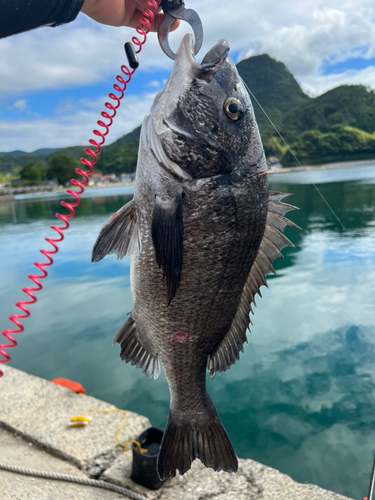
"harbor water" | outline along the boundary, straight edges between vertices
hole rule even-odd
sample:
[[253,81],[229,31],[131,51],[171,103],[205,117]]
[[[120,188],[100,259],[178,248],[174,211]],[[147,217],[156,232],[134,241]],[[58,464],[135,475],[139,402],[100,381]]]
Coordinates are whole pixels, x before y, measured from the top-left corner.
[[[239,457],[254,459],[288,474],[297,481],[313,483],[353,498],[363,498],[367,493],[375,445],[375,166],[269,175],[271,189],[294,194],[286,200],[301,209],[288,215],[302,230],[287,228],[287,234],[296,247],[282,251],[285,257],[274,262],[279,276],[268,278],[269,289],[262,288],[263,298],[258,298],[248,344],[239,361],[228,371],[208,382],[209,391]],[[156,381],[148,379],[139,370],[120,361],[119,346],[112,346],[113,339],[132,308],[129,275],[130,257],[117,261],[113,255],[96,264],[91,264],[91,250],[100,229],[110,216],[132,198],[132,187],[89,190],[85,195],[41,291],[37,303],[30,308],[31,317],[24,321],[25,332],[17,337],[19,346],[11,351],[12,366],[47,379],[65,377],[81,383],[89,394],[124,408],[148,416],[153,426],[164,428],[168,413],[169,393],[164,373]],[[20,289],[30,285],[26,275],[37,272],[31,263],[44,258],[37,252],[41,248],[49,248],[43,237],[54,237],[48,225],[56,224],[55,213],[62,210],[60,201],[67,198],[59,193],[30,197],[16,196],[16,202],[0,203],[0,330],[11,327],[7,317],[17,312],[14,303],[25,298]],[[341,222],[337,220],[314,187],[319,189]]]

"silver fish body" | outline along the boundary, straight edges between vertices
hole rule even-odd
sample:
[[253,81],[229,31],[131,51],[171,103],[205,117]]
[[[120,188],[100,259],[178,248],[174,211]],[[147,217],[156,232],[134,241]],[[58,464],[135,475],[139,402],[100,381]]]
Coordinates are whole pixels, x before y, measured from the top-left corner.
[[200,458],[205,465],[214,469],[235,472],[238,466],[237,458],[206,389],[206,368],[212,376],[226,370],[237,360],[245,342],[251,306],[268,272],[274,272],[272,262],[283,247],[292,245],[283,234],[286,225],[294,225],[283,216],[294,207],[281,203],[282,194],[268,192],[266,160],[250,99],[234,64],[228,56],[228,45],[222,40],[211,49],[199,65],[192,56],[192,36],[186,35],[176,56],[174,68],[165,88],[156,98],[150,114],[144,121],[140,143],[134,199],[117,213],[102,229],[93,251],[93,261],[101,260],[107,254],[116,253],[120,259],[127,253],[131,254],[131,285],[135,307],[114,341],[121,345],[121,358],[141,368],[146,375],[158,377],[160,361],[164,369],[171,393],[169,418],[159,453],[158,472],[162,479],[185,473],[195,458]]

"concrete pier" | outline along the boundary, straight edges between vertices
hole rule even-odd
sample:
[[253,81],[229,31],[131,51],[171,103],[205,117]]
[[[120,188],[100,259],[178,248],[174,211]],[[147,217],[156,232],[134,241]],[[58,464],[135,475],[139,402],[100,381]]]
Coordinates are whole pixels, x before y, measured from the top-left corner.
[[[89,396],[78,394],[47,381],[7,366],[3,369],[4,376],[0,381],[0,462],[31,469],[62,473],[77,476],[99,479],[125,487],[151,500],[252,500],[346,500],[343,496],[322,489],[313,485],[296,483],[288,476],[252,460],[240,460],[239,472],[234,476],[223,472],[218,473],[206,468],[197,460],[180,482],[178,478],[167,481],[163,487],[156,491],[150,491],[131,481],[131,461],[125,457],[121,446],[117,444],[115,437],[122,417],[119,413],[93,414],[92,422],[85,428],[69,428],[70,419],[90,409],[113,410],[114,406]],[[91,487],[58,481],[35,478],[0,470],[0,500],[45,500],[49,499],[60,500],[72,499],[81,500],[113,500],[126,498],[120,494]],[[150,425],[147,418],[127,411],[128,417],[120,437],[122,443],[134,438]]]

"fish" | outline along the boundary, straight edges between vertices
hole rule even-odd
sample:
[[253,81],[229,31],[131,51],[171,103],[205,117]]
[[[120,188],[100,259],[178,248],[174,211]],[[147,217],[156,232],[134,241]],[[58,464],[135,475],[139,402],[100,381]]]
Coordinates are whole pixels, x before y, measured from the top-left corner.
[[120,359],[141,369],[146,376],[157,378],[162,364],[170,390],[170,406],[168,419],[159,451],[157,469],[160,479],[164,480],[186,472],[196,458],[215,471],[237,472],[238,459],[206,388],[207,370],[211,377],[228,370],[239,358],[244,349],[256,294],[261,296],[260,287],[267,284],[265,276],[275,271],[272,264],[284,247],[294,246],[284,234],[285,226],[299,227],[285,217],[286,213],[296,208],[281,201],[287,195],[269,191],[265,156],[251,100],[229,54],[229,44],[221,39],[208,52],[199,64],[194,57],[192,35],[186,34],[178,50],[171,74],[163,90],[156,96],[149,115],[144,119],[141,134],[133,200],[116,212],[101,230],[93,248],[92,261],[97,263],[107,255],[116,254],[118,259],[131,255],[130,280],[135,307],[113,341],[121,347]]

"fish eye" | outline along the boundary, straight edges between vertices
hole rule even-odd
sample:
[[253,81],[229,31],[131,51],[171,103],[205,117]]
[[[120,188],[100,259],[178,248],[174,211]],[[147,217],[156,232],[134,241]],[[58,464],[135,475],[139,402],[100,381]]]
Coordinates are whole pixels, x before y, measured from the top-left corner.
[[242,109],[241,100],[240,102],[237,98],[231,97],[225,101],[224,106],[224,110],[229,119],[233,121],[235,121],[239,119],[242,113]]

